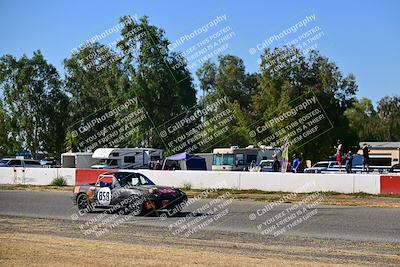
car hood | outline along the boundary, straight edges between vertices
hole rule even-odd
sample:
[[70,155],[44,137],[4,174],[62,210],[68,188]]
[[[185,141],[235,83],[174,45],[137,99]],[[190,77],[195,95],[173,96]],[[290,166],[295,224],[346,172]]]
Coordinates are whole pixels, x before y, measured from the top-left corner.
[[152,189],[154,189],[154,191],[162,195],[174,195],[182,193],[184,193],[178,189],[172,187],[155,185],[140,185],[142,186],[137,186],[136,188],[144,192],[148,192]]
[[136,187],[143,189],[144,190],[148,190],[152,188],[154,188],[160,190],[160,189],[162,190],[163,189],[178,190],[178,189],[171,187],[167,186],[153,185],[141,185]]

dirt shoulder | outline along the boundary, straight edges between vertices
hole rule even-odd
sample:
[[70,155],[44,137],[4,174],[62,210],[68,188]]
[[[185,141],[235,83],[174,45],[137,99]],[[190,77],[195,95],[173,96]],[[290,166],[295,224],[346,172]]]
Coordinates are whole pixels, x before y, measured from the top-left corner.
[[[373,195],[364,193],[346,194],[331,192],[318,192],[324,197],[320,204],[325,205],[356,206],[394,208],[400,208],[400,195]],[[216,198],[228,192],[237,200],[245,200],[267,202],[279,201],[289,194],[286,192],[270,192],[258,190],[247,190],[225,189],[219,189],[217,190],[208,190],[207,198]],[[0,190],[10,190],[33,191],[67,192],[73,192],[73,186],[50,186],[28,185],[0,184]],[[180,188],[190,197],[194,197],[201,194],[204,190],[196,189]],[[287,201],[284,203],[299,203],[312,193],[299,193],[293,202]]]
[[100,264],[106,266],[113,265],[126,266],[130,265],[155,266],[190,266],[194,265],[203,266],[340,266],[357,266],[376,265],[395,266],[400,264],[399,245],[390,243],[360,242],[337,240],[325,240],[291,237],[275,238],[249,234],[241,234],[203,231],[190,238],[173,237],[167,229],[142,226],[131,224],[123,224],[114,229],[111,233],[98,237],[81,235],[77,222],[62,220],[36,219],[5,216],[0,216],[0,265],[8,266],[35,265],[68,266]]
[[[319,192],[320,195],[323,196],[322,201],[318,204],[325,205],[354,206],[374,207],[395,208],[400,208],[400,195],[373,195],[364,193],[346,194],[331,192]],[[233,197],[237,200],[246,200],[266,202],[280,201],[290,194],[286,192],[269,192],[258,190],[238,190],[218,189],[220,190],[211,191],[207,196],[211,198],[215,198],[229,191],[232,197]],[[285,201],[285,203],[300,203],[313,193],[298,193],[295,198],[290,201]],[[201,194],[202,190],[184,190],[190,198],[200,194]]]
[[[46,235],[26,234],[4,234],[0,233],[0,264],[7,266],[28,266],[34,264],[49,266],[75,266],[78,264],[84,266],[131,266],[135,265],[146,266],[211,266],[215,265],[222,266],[265,266],[265,264],[276,266],[285,266],[292,263],[292,261],[281,259],[269,258],[271,259],[254,258],[244,255],[221,253],[218,252],[152,245],[120,244],[114,242],[100,241],[94,241]],[[318,264],[303,260],[296,263],[297,266],[318,266]]]
[[29,191],[42,191],[61,192],[72,192],[73,190],[73,186],[60,186],[40,185],[36,185],[16,184],[0,184],[0,190],[10,190]]

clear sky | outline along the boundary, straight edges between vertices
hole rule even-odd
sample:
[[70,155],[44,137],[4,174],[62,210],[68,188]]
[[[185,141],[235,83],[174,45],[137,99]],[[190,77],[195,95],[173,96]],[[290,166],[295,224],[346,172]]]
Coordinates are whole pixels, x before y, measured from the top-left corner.
[[[0,55],[9,54],[19,57],[24,53],[31,57],[33,50],[40,49],[47,60],[63,74],[62,60],[70,55],[71,50],[97,34],[100,34],[116,25],[119,18],[124,15],[139,16],[148,15],[151,23],[165,30],[167,38],[173,41],[196,30],[219,16],[226,15],[226,20],[182,45],[183,50],[187,49],[227,26],[234,32],[234,36],[226,41],[227,49],[222,52],[237,55],[243,59],[248,72],[257,71],[260,51],[256,51],[255,55],[250,55],[249,50],[266,40],[297,24],[308,16],[315,15],[315,20],[275,41],[269,46],[281,45],[296,39],[302,34],[318,26],[319,31],[324,33],[314,43],[319,51],[337,64],[346,76],[350,72],[355,75],[359,86],[358,97],[367,96],[375,102],[385,95],[400,95],[400,27],[400,1],[357,0],[323,1],[286,0],[282,1],[219,1],[215,0],[189,1],[152,1],[148,0],[136,1],[79,1],[75,0],[47,1],[35,1],[1,0],[0,5]],[[115,33],[102,40],[106,42],[117,38]]]

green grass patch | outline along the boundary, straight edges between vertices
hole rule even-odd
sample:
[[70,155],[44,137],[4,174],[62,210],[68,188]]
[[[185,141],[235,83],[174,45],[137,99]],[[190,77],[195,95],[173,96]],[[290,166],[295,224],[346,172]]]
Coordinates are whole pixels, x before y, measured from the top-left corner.
[[54,178],[52,182],[51,181],[50,186],[67,186],[67,180],[66,182],[65,178],[61,177],[58,177]]

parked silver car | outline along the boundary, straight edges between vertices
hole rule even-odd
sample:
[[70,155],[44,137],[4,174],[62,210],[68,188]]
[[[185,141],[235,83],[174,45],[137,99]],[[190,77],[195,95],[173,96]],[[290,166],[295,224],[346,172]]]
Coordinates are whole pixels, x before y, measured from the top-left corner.
[[[326,161],[321,161],[316,163],[310,168],[303,169],[305,173],[338,173],[338,172],[342,173],[346,173],[346,160],[344,159],[343,158],[341,170],[340,168],[339,170],[339,166],[337,161],[330,160]],[[362,162],[364,158],[360,155],[353,155],[352,159],[352,163],[351,172],[353,173],[362,172],[363,168]]]
[[36,168],[41,168],[42,166],[40,162],[36,160],[25,159],[9,158],[4,158],[0,160],[0,167],[22,167],[27,168],[25,167],[33,168],[38,167]]

